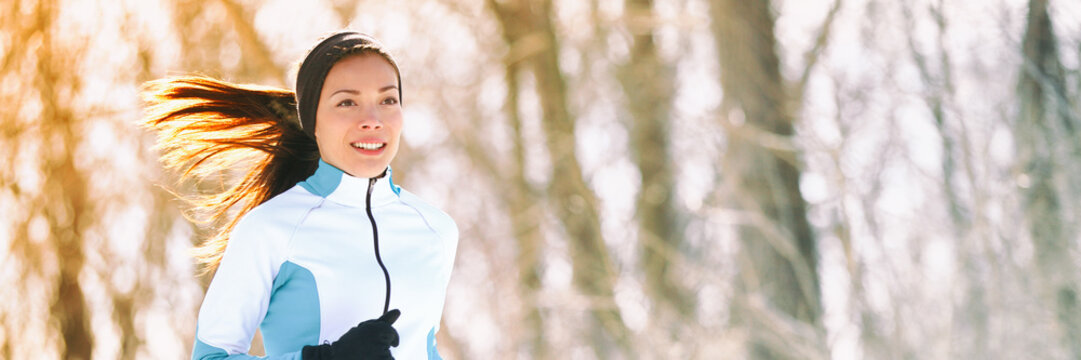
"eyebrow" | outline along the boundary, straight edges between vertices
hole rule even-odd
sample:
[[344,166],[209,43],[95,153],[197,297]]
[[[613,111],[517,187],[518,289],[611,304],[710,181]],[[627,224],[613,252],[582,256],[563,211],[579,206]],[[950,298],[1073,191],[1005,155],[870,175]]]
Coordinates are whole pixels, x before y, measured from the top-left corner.
[[[359,95],[360,91],[352,89],[339,89],[341,90],[334,91],[331,96],[335,95],[339,93],[346,93],[354,95]],[[388,85],[378,89],[380,93],[399,88],[396,85]]]

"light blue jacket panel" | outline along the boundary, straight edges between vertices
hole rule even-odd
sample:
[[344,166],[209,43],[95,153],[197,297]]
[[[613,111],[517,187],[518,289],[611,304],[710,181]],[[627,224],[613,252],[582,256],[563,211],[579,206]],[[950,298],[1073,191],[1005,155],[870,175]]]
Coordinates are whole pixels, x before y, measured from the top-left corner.
[[[366,212],[369,179],[353,177],[320,160],[319,169],[307,180],[253,209],[238,222],[200,310],[193,359],[228,358],[245,358],[256,327],[262,330],[267,357],[273,359],[298,359],[302,346],[332,342],[362,321],[379,317],[382,313],[385,291],[384,275],[375,259],[372,227]],[[394,325],[400,336],[400,345],[391,350],[396,359],[438,359],[434,339],[438,328],[458,240],[458,228],[448,215],[395,185],[389,168],[387,175],[374,183],[370,205],[379,233],[379,251],[391,278],[390,308],[401,309],[402,315]]]

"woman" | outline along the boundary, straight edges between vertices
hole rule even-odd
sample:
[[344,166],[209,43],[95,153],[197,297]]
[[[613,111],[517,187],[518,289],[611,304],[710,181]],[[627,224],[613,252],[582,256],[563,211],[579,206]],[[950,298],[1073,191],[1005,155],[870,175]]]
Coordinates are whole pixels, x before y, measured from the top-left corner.
[[192,200],[198,210],[220,226],[215,236],[198,248],[200,259],[215,272],[199,312],[192,359],[244,359],[257,327],[261,330],[268,359],[439,359],[434,345],[459,234],[451,217],[394,184],[389,165],[398,150],[402,125],[400,72],[393,58],[371,37],[347,31],[333,34],[312,48],[300,65],[295,91],[237,85],[207,78],[192,77],[165,79],[149,83],[143,94],[150,106],[146,125],[158,131],[166,167],[184,169],[183,176],[201,178],[251,163],[241,181],[224,192]]

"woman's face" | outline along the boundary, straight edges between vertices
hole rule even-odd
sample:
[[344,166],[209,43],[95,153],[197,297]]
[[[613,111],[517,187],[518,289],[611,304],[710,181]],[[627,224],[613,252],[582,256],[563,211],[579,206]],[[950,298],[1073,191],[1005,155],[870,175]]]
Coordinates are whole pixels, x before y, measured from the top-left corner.
[[397,74],[393,66],[379,54],[361,54],[347,57],[337,62],[328,73],[322,89],[316,113],[315,137],[322,160],[355,177],[369,178],[380,176],[397,154],[403,121],[398,90]]

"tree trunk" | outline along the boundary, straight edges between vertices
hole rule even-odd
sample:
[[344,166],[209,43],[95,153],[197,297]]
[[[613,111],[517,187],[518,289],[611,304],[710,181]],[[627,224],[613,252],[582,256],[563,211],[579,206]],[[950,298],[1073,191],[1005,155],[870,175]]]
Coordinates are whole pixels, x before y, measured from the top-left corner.
[[653,13],[653,0],[626,0],[625,9],[633,36],[629,62],[621,67],[617,76],[623,88],[632,121],[630,129],[630,147],[641,178],[641,184],[636,203],[636,217],[638,221],[638,243],[642,268],[645,274],[646,293],[658,307],[674,311],[680,319],[690,318],[694,311],[694,301],[681,286],[679,276],[672,272],[672,263],[679,251],[682,235],[677,223],[679,219],[674,200],[675,185],[672,162],[669,156],[669,124],[674,90],[673,70],[662,61],[654,44],[652,28],[640,29],[634,25],[641,23],[649,24]]
[[76,135],[80,126],[70,107],[71,99],[64,99],[64,94],[78,93],[78,79],[74,77],[74,59],[78,59],[78,50],[60,45],[53,37],[54,23],[59,9],[50,1],[40,1],[36,10],[38,35],[42,43],[37,52],[37,75],[36,88],[42,107],[40,118],[42,149],[41,167],[44,181],[42,191],[46,199],[41,210],[49,226],[49,236],[59,268],[54,296],[50,309],[62,340],[60,356],[65,359],[90,359],[93,351],[93,339],[89,322],[90,315],[81,286],[80,279],[85,260],[83,236],[89,225],[94,222],[92,206],[87,191],[86,175],[75,165],[80,136]]
[[574,284],[591,302],[589,309],[593,323],[592,332],[588,337],[594,339],[593,349],[599,358],[611,358],[606,342],[614,342],[627,357],[635,357],[630,344],[629,333],[615,304],[613,290],[616,275],[600,231],[600,222],[594,193],[585,182],[576,154],[575,125],[567,100],[567,87],[559,66],[559,48],[552,22],[552,1],[508,1],[501,3],[489,0],[487,5],[494,11],[503,31],[504,39],[510,48],[509,54],[521,57],[508,56],[510,62],[518,61],[531,70],[536,80],[536,91],[540,100],[543,130],[552,167],[551,182],[548,189],[550,198],[554,201],[557,215],[565,230],[570,245]]
[[1068,120],[1055,107],[1058,100],[1064,97],[1063,70],[1058,58],[1056,41],[1048,11],[1048,0],[1030,0],[1027,26],[1023,41],[1023,64],[1018,89],[1020,112],[1016,132],[1019,159],[1029,186],[1024,192],[1024,209],[1034,247],[1042,298],[1054,314],[1061,341],[1073,359],[1081,359],[1081,309],[1078,305],[1077,282],[1076,276],[1078,268],[1071,258],[1075,246],[1065,230],[1059,185],[1055,182],[1059,169],[1067,166],[1069,159],[1055,159],[1055,147],[1063,141],[1062,133],[1070,133]]
[[519,84],[520,68],[519,63],[507,63],[506,68],[507,93],[506,110],[514,136],[510,180],[513,193],[507,196],[507,202],[511,211],[512,226],[518,245],[517,261],[519,282],[519,294],[522,300],[524,315],[524,324],[523,345],[533,358],[542,360],[550,357],[548,346],[544,336],[543,320],[537,302],[537,298],[541,288],[540,262],[543,239],[540,229],[540,221],[541,215],[537,206],[535,192],[525,177],[526,162],[519,103],[520,82]]
[[806,217],[806,206],[799,188],[798,154],[788,139],[794,132],[779,66],[771,5],[768,0],[712,0],[711,4],[712,24],[720,60],[721,84],[724,92],[722,122],[730,132],[722,170],[729,188],[730,204],[745,214],[750,221],[739,226],[740,245],[739,274],[733,320],[748,329],[750,337],[750,359],[778,359],[824,357],[826,353],[820,323],[821,311],[815,239]]

